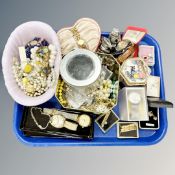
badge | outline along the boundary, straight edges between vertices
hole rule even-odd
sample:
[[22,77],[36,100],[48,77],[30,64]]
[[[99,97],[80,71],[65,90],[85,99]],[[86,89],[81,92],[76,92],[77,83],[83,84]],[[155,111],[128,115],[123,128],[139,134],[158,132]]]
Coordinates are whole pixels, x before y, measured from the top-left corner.
[[118,122],[117,125],[117,137],[120,138],[138,138],[139,136],[138,127],[138,123],[136,122]]

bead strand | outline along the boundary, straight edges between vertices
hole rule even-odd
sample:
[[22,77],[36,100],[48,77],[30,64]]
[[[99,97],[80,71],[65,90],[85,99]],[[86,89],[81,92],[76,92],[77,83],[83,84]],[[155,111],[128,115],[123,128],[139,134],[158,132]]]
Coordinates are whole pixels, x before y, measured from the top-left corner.
[[[36,37],[34,39],[26,44],[25,48],[23,47],[25,49],[26,53],[26,62],[23,68],[17,58],[13,58],[13,66],[12,66],[14,77],[19,87],[23,90],[26,95],[34,97],[39,96],[46,92],[49,88],[53,87],[53,86],[56,81],[56,76],[55,72],[54,67],[55,60],[57,53],[56,47],[52,44],[49,44],[46,40]],[[23,56],[25,57],[24,53]]]

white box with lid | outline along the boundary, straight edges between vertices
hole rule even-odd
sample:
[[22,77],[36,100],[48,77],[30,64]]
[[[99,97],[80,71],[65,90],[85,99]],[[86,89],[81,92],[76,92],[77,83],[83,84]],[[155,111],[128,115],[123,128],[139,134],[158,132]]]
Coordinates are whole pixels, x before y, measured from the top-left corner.
[[119,97],[118,101],[119,105],[119,116],[122,121],[145,121],[149,120],[148,113],[148,108],[146,95],[145,88],[143,87],[125,87],[119,91]]

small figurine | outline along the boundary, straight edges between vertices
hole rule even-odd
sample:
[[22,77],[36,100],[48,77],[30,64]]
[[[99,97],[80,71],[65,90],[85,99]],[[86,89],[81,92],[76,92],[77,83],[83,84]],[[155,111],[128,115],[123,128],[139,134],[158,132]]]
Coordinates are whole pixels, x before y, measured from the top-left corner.
[[103,52],[108,54],[112,54],[116,59],[118,62],[118,63],[122,64],[124,61],[125,60],[135,52],[135,46],[131,41],[127,39],[122,39],[121,41],[121,35],[118,29],[114,28],[110,34],[109,33],[109,38],[105,37],[102,37],[101,42],[101,44],[99,48],[99,52]]

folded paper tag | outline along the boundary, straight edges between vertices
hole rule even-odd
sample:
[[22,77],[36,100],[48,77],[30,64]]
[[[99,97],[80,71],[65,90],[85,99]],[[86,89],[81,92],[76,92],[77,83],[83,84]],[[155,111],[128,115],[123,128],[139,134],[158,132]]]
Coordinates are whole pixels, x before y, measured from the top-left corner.
[[124,39],[129,40],[135,44],[136,44],[144,37],[147,32],[148,31],[144,28],[141,28],[132,26],[128,26],[124,34],[122,39],[124,40],[126,40]]
[[148,76],[147,79],[147,96],[156,97],[160,97],[160,77],[156,76]]
[[62,55],[65,55],[72,50],[76,48],[86,48],[94,52],[97,48],[99,44],[101,36],[101,32],[100,28],[98,24],[95,20],[88,18],[80,18],[72,27],[64,28],[62,29],[57,32],[57,35],[60,42],[61,46]]

